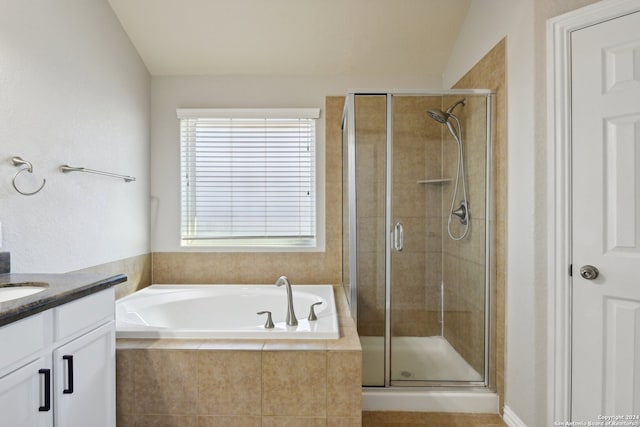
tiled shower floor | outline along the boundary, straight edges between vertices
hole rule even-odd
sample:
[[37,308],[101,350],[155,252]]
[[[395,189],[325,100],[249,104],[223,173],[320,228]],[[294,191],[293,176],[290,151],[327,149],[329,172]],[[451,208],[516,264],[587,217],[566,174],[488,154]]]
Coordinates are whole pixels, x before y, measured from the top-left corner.
[[[481,375],[472,368],[448,342],[444,337],[438,336],[431,337],[392,337],[391,370],[392,380],[453,381],[482,381]],[[362,375],[363,379],[363,385],[384,385],[384,337],[372,336],[360,336],[362,349],[363,365]]]

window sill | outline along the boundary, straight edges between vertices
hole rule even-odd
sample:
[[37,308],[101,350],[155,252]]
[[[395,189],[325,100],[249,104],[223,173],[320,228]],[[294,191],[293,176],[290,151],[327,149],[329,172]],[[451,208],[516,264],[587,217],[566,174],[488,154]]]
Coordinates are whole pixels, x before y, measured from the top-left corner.
[[313,240],[301,241],[298,239],[287,240],[279,242],[241,241],[230,239],[223,239],[219,240],[183,240],[181,243],[181,248],[186,251],[207,252],[324,252],[325,248],[324,243]]

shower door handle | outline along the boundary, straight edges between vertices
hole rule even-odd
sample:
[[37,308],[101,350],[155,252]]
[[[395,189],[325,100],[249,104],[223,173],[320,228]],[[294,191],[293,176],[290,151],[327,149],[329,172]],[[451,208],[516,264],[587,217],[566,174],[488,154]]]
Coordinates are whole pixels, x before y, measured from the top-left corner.
[[394,233],[394,248],[397,252],[401,252],[403,250],[404,242],[404,230],[403,225],[400,221],[395,224]]

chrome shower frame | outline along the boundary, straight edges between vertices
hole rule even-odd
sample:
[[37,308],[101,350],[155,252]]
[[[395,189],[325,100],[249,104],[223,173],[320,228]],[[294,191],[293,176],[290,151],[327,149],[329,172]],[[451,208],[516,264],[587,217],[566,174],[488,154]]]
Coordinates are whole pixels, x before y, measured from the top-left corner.
[[[356,95],[381,95],[386,97],[386,158],[385,237],[385,292],[384,388],[415,390],[419,388],[449,388],[459,390],[487,390],[493,387],[490,369],[491,317],[492,319],[491,298],[493,284],[491,243],[493,239],[492,220],[492,171],[491,167],[492,149],[492,121],[494,92],[482,89],[460,90],[451,90],[394,90],[390,91],[370,90],[349,90],[346,97],[343,119],[343,126],[347,126],[348,175],[347,180],[349,187],[348,198],[350,285],[351,306],[351,314],[357,325],[357,294],[358,290],[357,263],[357,223],[355,190],[356,182],[356,161],[355,156],[356,144],[354,104]],[[395,96],[486,96],[486,156],[485,219],[486,223],[485,246],[485,257],[484,364],[483,381],[435,381],[391,380],[391,255],[393,239],[392,211],[393,189],[392,185],[393,175],[393,104]],[[382,387],[363,387],[374,390]]]

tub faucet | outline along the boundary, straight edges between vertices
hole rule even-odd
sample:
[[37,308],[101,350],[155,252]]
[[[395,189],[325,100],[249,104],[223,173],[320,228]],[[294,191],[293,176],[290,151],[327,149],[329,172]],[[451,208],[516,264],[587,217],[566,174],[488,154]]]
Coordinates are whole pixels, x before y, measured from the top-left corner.
[[285,284],[287,295],[287,307],[286,324],[289,326],[297,326],[298,324],[295,314],[294,309],[292,297],[292,292],[291,285],[289,280],[286,276],[282,276],[278,278],[275,284],[279,287]]

